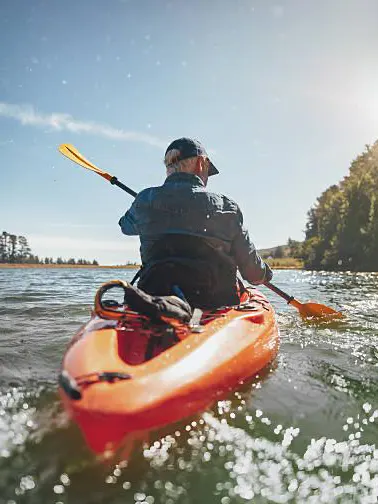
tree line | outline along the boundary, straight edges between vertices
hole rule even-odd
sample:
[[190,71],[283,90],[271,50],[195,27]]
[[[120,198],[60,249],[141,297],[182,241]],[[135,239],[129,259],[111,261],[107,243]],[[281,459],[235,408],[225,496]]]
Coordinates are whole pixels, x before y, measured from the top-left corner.
[[352,161],[347,175],[338,183],[327,188],[318,198],[314,206],[309,210],[304,242],[298,242],[289,239],[290,255],[302,258],[307,269],[367,271],[378,271],[378,141],[371,146],[366,145],[364,151]]
[[20,235],[19,236],[3,231],[0,237],[0,263],[14,263],[41,264],[47,264],[90,265],[98,265],[97,260],[90,261],[85,259],[79,258],[81,259],[70,258],[66,260],[59,257],[56,259],[49,257],[41,258],[34,254],[33,254],[26,238]]

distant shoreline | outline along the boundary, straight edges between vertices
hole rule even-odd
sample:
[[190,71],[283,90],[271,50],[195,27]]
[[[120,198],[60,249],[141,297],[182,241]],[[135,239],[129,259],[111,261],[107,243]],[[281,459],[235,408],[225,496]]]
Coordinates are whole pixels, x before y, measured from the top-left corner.
[[[141,265],[91,265],[57,264],[38,264],[16,263],[0,263],[0,269],[67,269],[139,269]],[[274,270],[285,270],[304,269],[299,265],[295,266],[291,265],[276,265],[271,267]]]
[[97,269],[101,268],[114,269],[139,269],[140,265],[90,265],[72,264],[39,264],[17,263],[0,263],[0,269],[13,269],[20,268],[27,269],[25,268],[36,269],[42,268],[57,269],[67,268],[72,269]]

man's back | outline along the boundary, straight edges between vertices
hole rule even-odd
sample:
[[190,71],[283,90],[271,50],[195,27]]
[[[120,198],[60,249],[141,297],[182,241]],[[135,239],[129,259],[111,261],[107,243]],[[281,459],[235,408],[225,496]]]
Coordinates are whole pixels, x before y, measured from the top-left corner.
[[271,278],[271,270],[261,259],[243,226],[243,216],[237,204],[226,196],[206,191],[208,177],[220,173],[210,160],[202,144],[196,140],[183,137],[172,142],[167,148],[164,161],[167,173],[167,178],[162,186],[149,188],[138,194],[133,204],[119,222],[124,235],[140,235],[142,263],[143,267],[140,280],[138,285],[152,293],[158,293],[159,288],[165,291],[160,294],[170,294],[174,283],[189,292],[193,300],[199,302],[211,298],[214,305],[237,302],[236,289],[236,273],[238,268],[244,278],[252,283],[259,284]]
[[184,173],[170,175],[162,186],[149,188],[139,193],[131,208],[120,221],[120,226],[125,234],[140,234],[142,263],[147,264],[154,259],[150,253],[157,241],[161,239],[163,235],[172,234],[194,235],[203,238],[216,249],[227,254],[231,259],[231,249],[232,243],[241,227],[242,221],[241,213],[236,203],[225,196],[207,191],[200,178],[195,175]]

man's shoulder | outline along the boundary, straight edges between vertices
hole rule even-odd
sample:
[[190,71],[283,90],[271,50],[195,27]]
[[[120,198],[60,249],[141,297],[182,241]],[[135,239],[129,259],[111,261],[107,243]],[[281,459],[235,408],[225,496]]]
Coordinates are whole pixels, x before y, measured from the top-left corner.
[[240,212],[240,210],[238,204],[232,199],[226,195],[222,193],[219,193],[210,191],[206,191],[206,193],[211,201],[213,201],[218,204],[220,203],[222,206],[224,210],[230,211],[234,211],[235,213]]
[[143,189],[138,193],[136,197],[136,201],[144,201],[150,199],[151,197],[161,186],[158,186],[154,187],[148,187]]

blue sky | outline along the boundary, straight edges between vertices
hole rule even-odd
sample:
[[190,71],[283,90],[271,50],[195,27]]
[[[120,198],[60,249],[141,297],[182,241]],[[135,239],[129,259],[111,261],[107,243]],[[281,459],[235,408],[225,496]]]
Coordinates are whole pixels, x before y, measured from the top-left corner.
[[239,203],[252,238],[259,248],[286,243],[288,237],[303,239],[307,212],[323,190],[346,175],[351,160],[363,150],[365,144],[378,140],[378,1],[370,0],[271,1],[267,0],[65,0],[0,0],[0,229],[27,236],[34,252],[39,255],[96,258],[105,265],[138,259],[138,240],[121,235],[117,222],[132,201],[130,197],[98,176],[66,160],[56,151],[59,143],[72,143],[88,158],[136,190],[161,183],[166,178],[162,161],[166,145],[174,138],[193,135],[205,144],[221,174],[210,179],[209,188],[229,195]]

